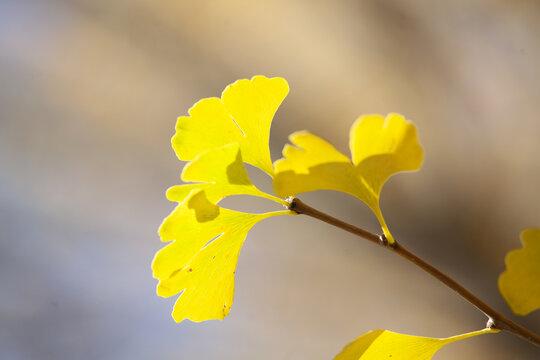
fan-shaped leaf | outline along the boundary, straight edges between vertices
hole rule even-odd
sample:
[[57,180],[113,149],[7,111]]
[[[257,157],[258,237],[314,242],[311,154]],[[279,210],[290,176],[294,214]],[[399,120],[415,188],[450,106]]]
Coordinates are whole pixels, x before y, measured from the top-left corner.
[[286,206],[287,204],[284,200],[258,190],[251,182],[244,167],[240,150],[239,144],[235,143],[206,151],[200,154],[191,162],[184,167],[182,174],[182,180],[185,182],[193,182],[195,183],[173,186],[167,192],[167,198],[171,201],[181,202],[193,189],[204,189],[209,200],[216,203],[226,196],[243,194],[257,196],[270,199]]
[[365,202],[375,213],[389,241],[393,241],[380,210],[379,203],[380,193],[383,185],[390,176],[398,172],[416,170],[420,168],[423,158],[423,151],[418,140],[415,126],[397,114],[390,114],[385,118],[379,115],[369,115],[360,117],[352,126],[350,134],[350,146],[352,161],[326,141],[308,132],[299,132],[291,134],[290,141],[296,146],[286,145],[283,151],[284,158],[275,162],[276,175],[274,181],[274,190],[278,196],[287,196],[309,191],[326,189],[340,191],[353,195]]
[[172,315],[177,322],[187,319],[197,322],[212,319],[222,319],[228,315],[233,300],[234,284],[234,274],[240,249],[249,229],[260,220],[273,216],[291,213],[287,211],[281,211],[262,214],[250,214],[221,208],[208,200],[204,190],[194,188],[164,221],[159,230],[162,241],[171,241],[171,243],[156,253],[152,265],[154,277],[160,280],[157,289],[157,295],[168,297],[183,292],[175,303]]

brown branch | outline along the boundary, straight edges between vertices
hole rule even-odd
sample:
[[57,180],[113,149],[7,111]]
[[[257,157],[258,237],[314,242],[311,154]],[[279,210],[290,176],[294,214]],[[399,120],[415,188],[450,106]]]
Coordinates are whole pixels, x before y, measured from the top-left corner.
[[409,251],[397,242],[389,244],[384,235],[378,235],[352,225],[331,216],[311,207],[295,197],[291,197],[287,200],[289,204],[288,209],[294,211],[299,214],[307,215],[342,229],[383,247],[395,253],[419,267],[454,291],[485,314],[488,318],[487,327],[495,329],[504,330],[519,336],[540,347],[540,336],[525,328],[515,323],[498,312],[450,277]]

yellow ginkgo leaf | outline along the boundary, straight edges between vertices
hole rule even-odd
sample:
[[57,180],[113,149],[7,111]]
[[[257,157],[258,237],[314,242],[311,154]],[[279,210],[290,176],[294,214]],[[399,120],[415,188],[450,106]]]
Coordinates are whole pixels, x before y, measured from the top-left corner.
[[177,322],[187,319],[197,322],[213,319],[222,319],[228,315],[232,304],[234,291],[234,275],[240,250],[247,233],[254,224],[261,220],[272,216],[291,213],[287,211],[280,211],[263,214],[250,214],[221,208],[208,200],[204,190],[194,188],[164,221],[159,230],[162,241],[172,242],[156,253],[152,264],[153,276],[159,280],[157,291],[158,295],[167,297],[182,293],[175,304],[172,315]]
[[521,234],[521,239],[523,244],[523,248],[513,250],[507,254],[505,261],[507,269],[500,276],[498,282],[499,289],[504,298],[514,313],[523,316],[531,312],[540,308],[540,229],[531,228],[524,230]]
[[282,78],[267,78],[263,76],[255,76],[251,80],[245,79],[239,80],[227,87],[222,94],[221,98],[208,98],[200,100],[189,111],[189,117],[179,117],[176,126],[176,133],[172,140],[173,147],[179,159],[184,160],[192,160],[201,153],[231,143],[239,143],[242,151],[244,161],[261,169],[270,175],[274,174],[268,146],[271,122],[276,111],[288,93],[289,89],[287,82]]
[[223,198],[227,196],[239,194],[257,196],[270,199],[284,205],[288,205],[284,200],[258,190],[251,182],[244,167],[240,150],[239,144],[234,143],[203,152],[185,166],[181,177],[184,182],[192,182],[194,183],[175,186],[171,187],[167,192],[167,198],[171,201],[181,202],[193,189],[201,189],[205,190],[207,198],[212,202],[217,203]]
[[284,157],[274,163],[276,173],[273,184],[276,195],[283,197],[316,190],[335,190],[353,195],[365,202],[375,213],[389,242],[394,242],[382,215],[379,205],[380,193],[383,185],[390,176],[398,172],[416,170],[420,168],[423,158],[423,151],[418,140],[415,126],[397,114],[390,114],[385,118],[379,115],[369,115],[360,117],[351,127],[350,140],[351,160],[323,139],[305,131],[291,134],[290,141],[296,146],[286,145],[283,151]]
[[333,360],[379,360],[383,359],[402,360],[429,360],[443,346],[452,342],[478,335],[498,332],[498,330],[488,329],[478,331],[447,338],[431,338],[414,336],[396,333],[385,330],[374,330],[362,335],[353,341],[344,348],[341,353],[336,356]]

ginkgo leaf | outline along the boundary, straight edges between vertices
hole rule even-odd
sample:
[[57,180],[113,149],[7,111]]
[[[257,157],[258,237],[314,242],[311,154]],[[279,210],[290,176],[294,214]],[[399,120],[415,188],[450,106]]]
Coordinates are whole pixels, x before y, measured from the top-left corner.
[[159,230],[162,241],[172,242],[156,253],[152,264],[153,276],[158,279],[157,294],[166,297],[182,293],[175,304],[172,315],[177,322],[187,319],[197,322],[213,319],[222,319],[228,315],[233,301],[234,287],[234,274],[240,249],[250,228],[259,221],[272,216],[292,213],[288,211],[279,211],[262,214],[250,214],[221,208],[208,200],[203,189],[193,189],[164,221]]
[[499,289],[504,298],[514,313],[523,316],[531,312],[540,308],[540,229],[528,228],[521,233],[521,239],[523,244],[523,248],[513,250],[506,255],[505,261],[507,269],[500,276],[498,282]]
[[176,126],[176,133],[172,140],[173,147],[179,159],[184,160],[192,160],[202,152],[231,143],[239,143],[242,151],[244,161],[261,169],[270,175],[274,174],[268,146],[271,122],[276,111],[288,93],[289,89],[287,82],[282,78],[267,78],[263,76],[255,76],[251,80],[245,79],[239,80],[225,88],[221,98],[208,98],[200,100],[189,111],[189,117],[179,117]]
[[243,164],[241,152],[239,144],[234,143],[203,152],[185,166],[181,177],[184,182],[194,182],[194,183],[175,186],[171,187],[167,192],[167,198],[171,201],[181,202],[193,189],[204,189],[209,200],[216,203],[223,198],[227,196],[239,194],[257,196],[270,199],[286,206],[287,204],[284,200],[258,190],[251,182]]
[[447,338],[432,338],[407,335],[379,329],[371,331],[359,337],[346,346],[341,353],[336,356],[333,360],[379,360],[383,359],[402,360],[429,360],[443,346],[452,342],[478,335],[489,333],[495,333],[500,330],[486,329]]
[[283,151],[283,158],[274,163],[276,173],[273,184],[276,195],[283,197],[316,190],[334,190],[348,193],[362,200],[370,207],[377,217],[389,242],[394,242],[382,215],[379,205],[380,193],[383,185],[389,177],[398,172],[419,170],[423,159],[423,150],[419,143],[415,126],[397,114],[390,114],[385,118],[379,115],[369,115],[360,117],[351,127],[350,138],[351,160],[322,138],[305,131],[294,133],[289,137],[294,146],[286,145]]

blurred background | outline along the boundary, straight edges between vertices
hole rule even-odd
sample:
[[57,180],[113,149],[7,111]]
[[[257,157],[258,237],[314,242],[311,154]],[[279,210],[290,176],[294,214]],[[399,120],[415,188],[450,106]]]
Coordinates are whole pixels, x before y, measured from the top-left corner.
[[[408,263],[363,240],[306,217],[276,217],[256,225],[250,233],[239,258],[234,306],[226,321],[175,324],[170,315],[174,300],[156,297],[150,265],[154,253],[163,246],[156,233],[160,222],[175,206],[165,199],[165,189],[178,183],[182,166],[169,144],[177,118],[202,97],[219,96],[227,84],[258,74],[286,77],[292,90],[274,119],[270,146],[275,161],[291,132],[306,129],[323,136],[347,154],[348,130],[359,114],[399,112],[417,124],[426,155],[422,171],[393,177],[382,192],[382,209],[395,237],[418,255],[435,264],[500,311],[539,333],[540,312],[521,319],[513,316],[497,291],[497,277],[504,269],[504,253],[520,246],[519,234],[525,227],[540,227],[540,3],[536,1],[473,0],[445,2],[419,1],[273,1],[0,0],[0,359],[331,359],[352,339],[372,329],[381,328],[414,335],[446,337],[483,328],[486,318],[468,303]],[[444,347],[434,359],[538,359],[539,348],[509,334],[476,337]],[[375,218],[361,201],[331,191],[301,195],[308,204],[372,231],[379,232]],[[231,199],[225,204],[238,209],[267,210],[268,203]],[[253,181],[268,191],[272,181],[250,168]]]

